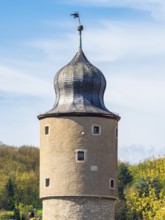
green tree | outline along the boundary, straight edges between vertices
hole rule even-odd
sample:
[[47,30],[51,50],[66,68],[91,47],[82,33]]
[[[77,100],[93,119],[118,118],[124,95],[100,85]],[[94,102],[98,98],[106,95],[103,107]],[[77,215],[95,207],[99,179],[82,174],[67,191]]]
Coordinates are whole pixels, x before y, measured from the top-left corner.
[[15,207],[15,200],[14,196],[15,194],[14,183],[12,179],[10,177],[7,182],[5,187],[6,201],[6,210],[13,210]]
[[38,178],[34,172],[27,173],[27,172],[16,177],[17,191],[17,202],[18,204],[21,203],[25,205],[33,205],[33,207],[39,207],[41,206],[39,198],[38,179]]
[[118,166],[118,196],[120,199],[124,199],[125,198],[124,194],[124,190],[127,185],[133,181],[133,176],[132,176],[130,171],[129,170],[128,165],[127,165],[124,163],[120,163]]
[[153,188],[155,191],[156,196],[159,197],[159,195],[161,191],[162,187],[158,179],[157,178],[153,178],[148,176],[149,177],[140,177],[135,183],[135,188],[141,198],[143,196],[141,195],[148,196],[149,194],[149,187]]
[[123,200],[117,199],[115,206],[115,220],[128,220],[127,215],[127,206],[125,200]]
[[0,177],[1,175],[0,182],[0,209],[11,209],[18,206],[20,202],[26,205],[32,205],[35,207],[41,207],[41,202],[39,199],[39,149],[35,147],[31,146],[13,147],[15,146],[0,145]]
[[133,178],[130,171],[129,170],[128,165],[124,163],[119,163],[118,166],[118,198],[120,198],[116,201],[115,210],[115,219],[118,220],[128,220],[127,211],[127,206],[124,193],[124,190],[128,184],[132,182]]

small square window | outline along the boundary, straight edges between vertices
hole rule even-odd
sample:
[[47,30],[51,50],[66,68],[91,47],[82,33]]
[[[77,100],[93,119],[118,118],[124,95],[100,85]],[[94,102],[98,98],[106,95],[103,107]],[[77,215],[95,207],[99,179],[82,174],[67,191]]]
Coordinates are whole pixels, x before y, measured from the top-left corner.
[[49,133],[49,126],[45,126],[45,135],[48,135]]
[[76,149],[75,152],[76,153],[75,156],[76,162],[84,162],[86,160],[87,156],[87,150],[85,149]]
[[51,179],[47,178],[45,180],[45,187],[49,187],[50,185],[50,180]]
[[110,189],[114,189],[115,187],[115,180],[114,179],[110,179],[109,181],[109,185]]
[[84,161],[84,156],[85,158],[84,153],[83,151],[78,151],[77,154],[77,160],[80,161]]
[[95,125],[94,127],[93,125],[92,132],[94,135],[99,135],[101,133],[101,129],[100,126]]

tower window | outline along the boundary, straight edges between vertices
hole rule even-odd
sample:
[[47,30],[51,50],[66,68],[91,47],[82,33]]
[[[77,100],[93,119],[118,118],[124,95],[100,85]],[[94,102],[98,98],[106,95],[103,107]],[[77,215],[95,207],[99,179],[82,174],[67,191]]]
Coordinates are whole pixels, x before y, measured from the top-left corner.
[[118,136],[118,128],[115,129],[115,135],[117,139]]
[[97,125],[93,125],[95,126],[92,126],[92,131],[93,135],[99,135],[101,132],[101,127]]
[[81,161],[79,162],[83,161],[81,162],[85,161],[87,152],[87,150],[82,149],[84,150],[81,149],[77,149],[75,150],[76,154],[76,160],[77,162]]
[[114,179],[110,179],[109,181],[109,185],[110,189],[115,189],[115,180]]
[[45,135],[48,135],[49,133],[49,126],[45,126]]
[[78,161],[84,161],[84,152],[82,151],[78,151],[77,158]]
[[50,180],[51,179],[47,178],[45,180],[45,187],[49,187],[50,185]]

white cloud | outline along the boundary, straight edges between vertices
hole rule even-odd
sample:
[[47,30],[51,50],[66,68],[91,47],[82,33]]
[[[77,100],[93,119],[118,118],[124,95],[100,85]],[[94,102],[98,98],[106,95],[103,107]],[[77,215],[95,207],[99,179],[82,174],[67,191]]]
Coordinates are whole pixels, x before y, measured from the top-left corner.
[[[68,63],[76,51],[70,49],[73,47],[70,45],[74,45],[75,47],[75,49],[77,49],[76,46],[75,41],[76,43],[76,35],[67,34],[64,36],[57,36],[56,38],[52,39],[36,39],[26,42],[27,45],[33,48],[40,50],[40,52],[44,54],[48,59],[48,61],[52,61],[61,68],[61,66],[57,64],[62,64],[62,62],[64,59],[64,58],[69,61],[67,61]],[[66,63],[63,64],[64,66]],[[78,40],[77,41],[78,43]]]
[[70,22],[67,18],[67,20],[61,20],[63,21],[59,20],[58,21],[56,20],[52,20],[44,19],[46,20],[42,20],[41,22],[44,26],[54,28],[54,29],[59,31],[60,27],[61,28],[69,29],[74,27],[75,26],[73,22],[70,20]]
[[83,5],[83,4],[96,6],[111,7],[123,7],[132,8],[136,9],[145,10],[151,13],[154,18],[160,20],[165,20],[165,4],[164,0],[85,0],[82,2],[81,0],[77,0],[76,3]]
[[[116,23],[109,21],[102,21],[102,27],[90,30],[86,33],[84,39],[86,48],[91,52],[93,57],[97,60],[101,61],[109,61],[124,58],[126,57],[124,56],[137,57],[135,58],[149,55],[150,56],[160,54],[165,54],[165,44],[163,43],[165,38],[165,30],[160,26],[154,26],[139,24],[131,24],[125,23],[119,22],[121,23]],[[96,46],[93,45],[98,45]]]
[[[162,153],[165,146],[164,132],[165,128],[165,118],[163,117],[165,110],[165,93],[164,80],[157,78],[148,77],[148,79],[142,76],[138,77],[135,70],[136,77],[130,75],[120,76],[115,75],[107,78],[108,82],[108,87],[106,91],[105,100],[106,106],[112,111],[117,112],[121,116],[121,120],[119,123],[119,148],[123,149],[123,146],[130,146],[134,143],[139,146],[142,145],[149,146],[153,146],[157,150],[149,152],[149,150],[144,152],[139,150],[138,156],[131,154],[132,156],[125,154],[127,157],[127,161],[134,161],[130,159],[134,156],[137,162],[141,157],[143,159],[153,155],[158,154],[158,152]],[[124,150],[120,150],[120,155],[123,159]],[[131,151],[126,153],[132,153]]]
[[[139,23],[114,22],[109,20],[103,20],[98,23],[96,28],[87,29],[83,34],[83,45],[84,51],[87,51],[92,59],[97,62],[106,62],[113,61],[121,59],[130,58],[136,59],[148,56],[159,55],[165,55],[165,44],[163,43],[165,38],[165,32],[164,28],[160,25],[143,24]],[[62,37],[58,37],[55,39],[37,39],[26,43],[32,47],[37,48],[43,52],[49,59],[57,63],[62,61],[65,53],[65,59],[69,61],[78,47],[78,35],[69,33]],[[76,48],[72,51],[71,48]]]
[[50,85],[49,87],[50,83],[49,82],[43,79],[32,76],[25,74],[19,70],[15,70],[5,66],[0,65],[0,91],[9,93],[13,94],[27,95],[36,96],[40,95],[44,96],[50,94],[50,89],[49,91]]
[[160,148],[155,147],[151,146],[135,145],[132,145],[128,146],[124,146],[120,148],[119,146],[119,158],[121,161],[128,162],[132,164],[136,164],[137,163],[142,162],[147,159],[152,159],[154,157],[158,158],[160,156],[165,156],[165,154],[164,147]]
[[[165,106],[161,104],[165,102],[165,89],[164,82],[159,79],[145,78],[141,77],[134,77],[128,76],[130,77],[124,76],[126,77],[120,76],[121,77],[116,76],[112,76],[111,80],[109,76],[108,83],[109,81],[109,86],[106,93],[107,95],[109,92],[111,98],[111,102],[122,105],[128,107],[134,106],[132,105],[140,102],[140,106],[136,105],[136,109],[140,109],[141,111],[146,109],[149,107],[153,109],[157,106],[157,111],[161,112],[165,110]],[[108,94],[106,97],[107,103],[108,101]]]

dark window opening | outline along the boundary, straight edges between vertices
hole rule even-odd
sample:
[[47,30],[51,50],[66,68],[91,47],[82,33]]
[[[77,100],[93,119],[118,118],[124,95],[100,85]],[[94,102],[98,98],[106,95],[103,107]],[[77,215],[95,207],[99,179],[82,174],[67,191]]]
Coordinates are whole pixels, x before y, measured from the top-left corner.
[[118,137],[118,129],[116,127],[116,131],[115,134],[116,132],[116,137]]
[[98,126],[94,126],[93,129],[93,134],[100,134],[100,127]]
[[113,189],[115,188],[115,182],[112,178],[110,181],[110,188]]
[[45,181],[45,187],[49,187],[50,183],[50,179],[48,178],[46,178]]
[[79,161],[83,161],[84,159],[84,152],[82,151],[78,151],[78,156],[77,160]]
[[49,134],[49,126],[45,126],[45,135]]

